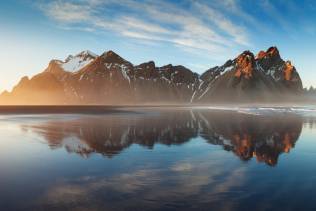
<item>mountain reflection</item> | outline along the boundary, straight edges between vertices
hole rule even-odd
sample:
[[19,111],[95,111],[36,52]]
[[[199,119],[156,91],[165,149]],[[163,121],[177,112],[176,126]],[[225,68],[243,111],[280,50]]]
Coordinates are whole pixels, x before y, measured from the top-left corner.
[[73,120],[60,120],[50,121],[32,124],[26,124],[21,127],[25,130],[30,130],[44,137],[48,144],[53,149],[64,147],[69,153],[76,153],[84,157],[89,157],[91,154],[96,153],[109,157],[114,156],[133,144],[138,144],[145,147],[153,148],[155,144],[173,145],[186,143],[195,137],[201,137],[209,143],[213,145],[222,145],[224,150],[231,151],[242,160],[247,161],[254,157],[260,162],[264,162],[269,165],[273,166],[277,164],[279,155],[284,152],[287,153],[293,148],[300,135],[302,127],[302,120],[299,116],[289,115],[257,116],[231,112],[226,112],[178,110],[174,110],[132,115],[81,116],[80,118]]
[[277,164],[279,155],[284,152],[288,154],[294,146],[300,135],[302,128],[302,120],[300,117],[293,115],[259,116],[240,114],[225,114],[215,113],[211,114],[204,114],[200,135],[209,141],[210,144],[222,145],[225,150],[231,151],[241,159],[247,161],[256,156],[257,162],[264,162],[269,165],[273,166]]

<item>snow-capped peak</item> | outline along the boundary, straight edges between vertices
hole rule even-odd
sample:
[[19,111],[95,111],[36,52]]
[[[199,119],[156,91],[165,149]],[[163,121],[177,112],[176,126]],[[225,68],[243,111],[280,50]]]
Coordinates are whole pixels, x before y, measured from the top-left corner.
[[99,56],[98,55],[88,50],[84,50],[86,51],[82,51],[82,52],[78,54],[81,55],[90,56],[95,58]]
[[66,71],[71,72],[75,72],[81,69],[92,62],[98,55],[88,50],[84,51],[83,51],[76,55],[75,56],[69,55],[65,61],[60,66]]

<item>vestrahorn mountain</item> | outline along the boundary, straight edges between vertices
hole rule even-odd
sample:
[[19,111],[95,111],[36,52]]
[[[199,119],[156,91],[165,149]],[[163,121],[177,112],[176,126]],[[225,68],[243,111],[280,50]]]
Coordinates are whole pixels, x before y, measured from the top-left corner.
[[224,65],[211,68],[201,75],[195,73],[183,66],[174,66],[170,64],[158,68],[153,61],[135,65],[124,59],[111,50],[99,56],[89,51],[84,51],[74,56],[70,56],[64,61],[52,60],[44,71],[31,78],[23,77],[11,92],[4,91],[0,97],[0,104],[23,104],[27,105],[68,104],[100,104],[109,105],[132,104],[157,104],[208,103],[265,102],[284,101],[301,93],[302,89],[302,83],[299,75],[290,61],[285,61],[281,58],[277,47],[272,47],[265,51],[261,51],[255,56],[249,51],[245,51],[233,60],[228,60]]

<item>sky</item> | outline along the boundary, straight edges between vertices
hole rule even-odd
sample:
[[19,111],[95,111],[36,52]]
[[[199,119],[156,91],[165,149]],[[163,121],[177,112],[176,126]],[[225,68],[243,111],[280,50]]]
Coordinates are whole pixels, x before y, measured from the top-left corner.
[[277,46],[283,59],[292,61],[300,75],[302,79],[304,87],[316,86],[316,71],[314,64],[316,57],[316,1],[312,0],[158,0],[49,0],[12,0],[8,1],[0,1],[0,56],[1,60],[0,73],[0,91],[9,90],[24,76],[32,77],[46,68],[50,60],[55,59],[63,60],[70,54],[74,55],[84,50],[89,50],[99,55],[108,50],[112,50],[135,65],[152,60],[159,66],[171,63],[175,65],[183,65],[198,73],[202,73],[211,67],[222,64],[229,59],[233,59],[244,50],[250,50],[255,54],[260,50],[265,50],[272,46]]

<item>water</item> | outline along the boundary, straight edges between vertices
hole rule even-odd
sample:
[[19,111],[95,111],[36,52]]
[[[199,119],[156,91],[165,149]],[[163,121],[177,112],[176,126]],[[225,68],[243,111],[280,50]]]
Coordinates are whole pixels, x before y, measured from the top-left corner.
[[139,108],[121,108],[116,112],[68,113],[60,114],[51,112],[7,114],[0,115],[0,210],[179,210],[316,210],[316,203],[314,197],[316,193],[316,134],[314,109],[308,108],[243,108],[238,109],[182,108]]

